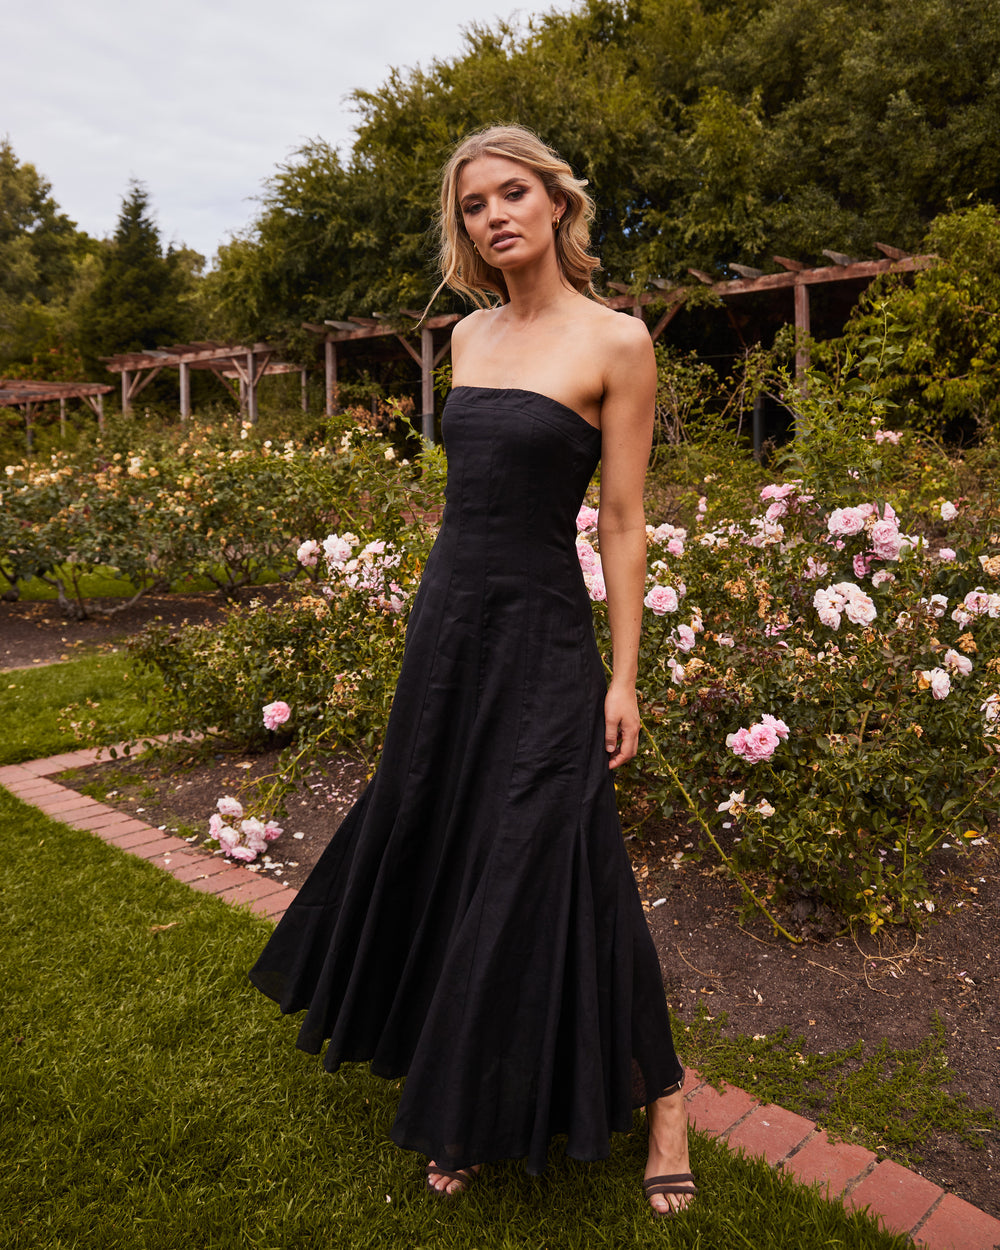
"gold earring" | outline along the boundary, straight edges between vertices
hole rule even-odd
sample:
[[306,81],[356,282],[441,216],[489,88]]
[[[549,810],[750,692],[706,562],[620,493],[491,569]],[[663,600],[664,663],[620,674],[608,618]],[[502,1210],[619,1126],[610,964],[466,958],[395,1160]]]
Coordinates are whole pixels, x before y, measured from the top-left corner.
[[558,231],[560,224],[560,219],[558,215],[553,218],[553,230]]
[[472,244],[473,252],[478,255],[478,250],[477,245],[473,242]]

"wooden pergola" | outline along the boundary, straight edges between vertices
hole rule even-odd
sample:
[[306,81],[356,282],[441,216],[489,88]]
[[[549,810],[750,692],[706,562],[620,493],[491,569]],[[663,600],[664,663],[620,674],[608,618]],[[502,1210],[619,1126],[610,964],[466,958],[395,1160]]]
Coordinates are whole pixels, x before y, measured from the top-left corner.
[[[772,257],[779,270],[773,273],[734,263],[728,266],[739,278],[719,280],[698,269],[687,270],[696,280],[725,303],[758,294],[792,291],[797,348],[794,368],[799,378],[809,366],[808,339],[810,327],[809,288],[833,283],[858,282],[866,284],[880,274],[903,274],[930,267],[937,258],[929,255],[912,255],[886,244],[877,243],[882,259],[861,260],[827,249],[822,252],[832,263],[826,266],[812,266],[781,256]],[[379,315],[303,324],[303,328],[323,338],[325,352],[326,414],[332,415],[335,400],[339,349],[347,344],[395,338],[421,369],[422,429],[424,437],[433,442],[434,426],[433,370],[450,348],[451,327],[462,317],[457,313],[428,317],[416,330],[399,329],[403,318],[419,320],[421,313],[402,309],[394,319]],[[652,279],[649,289],[636,293],[626,284],[612,281],[607,284],[617,293],[608,300],[611,307],[644,319],[651,305],[663,308],[649,333],[657,341],[697,287]],[[408,340],[407,334],[420,334],[420,351]],[[729,306],[726,311],[735,326]]]
[[[450,332],[454,324],[461,319],[461,314],[444,314],[427,318],[419,327],[420,345],[419,351],[408,340],[405,332],[384,317],[369,318],[351,317],[345,321],[325,321],[322,325],[304,322],[303,328],[323,338],[324,346],[326,414],[332,416],[335,401],[338,369],[338,348],[342,345],[366,340],[395,338],[421,370],[422,434],[431,443],[434,437],[434,403],[433,370],[450,348]],[[420,319],[421,313],[406,309],[400,311],[400,318]],[[435,342],[435,331],[444,331],[443,342]]]
[[[869,282],[880,274],[899,274],[929,268],[937,258],[930,255],[912,255],[886,244],[876,243],[883,256],[882,260],[859,260],[835,251],[823,249],[823,255],[833,262],[830,266],[811,267],[795,260],[779,256],[772,257],[781,271],[772,273],[733,263],[727,267],[740,275],[738,279],[718,280],[701,270],[689,269],[689,273],[724,301],[756,294],[791,289],[794,299],[794,320],[796,331],[796,375],[800,377],[809,366],[808,341],[810,330],[809,287],[851,281]],[[656,290],[633,294],[625,284],[610,282],[609,286],[622,293],[609,300],[611,306],[643,317],[646,305],[666,302],[666,308],[649,333],[656,341],[684,305],[693,287],[686,285],[671,285],[660,279],[654,279],[651,284]]]
[[219,378],[229,391],[231,381],[238,381],[241,410],[255,423],[258,416],[257,387],[261,377],[296,372],[301,375],[301,403],[304,411],[307,407],[307,370],[300,365],[275,359],[275,347],[260,341],[250,346],[201,341],[144,351],[132,352],[101,358],[109,372],[121,374],[122,411],[127,415],[133,401],[164,368],[179,369],[180,413],[183,421],[191,414],[190,387],[190,370],[208,370]]
[[66,405],[68,400],[75,399],[83,400],[96,414],[99,428],[103,428],[104,421],[103,396],[113,390],[110,386],[96,383],[56,382],[41,380],[0,378],[0,407],[20,407],[24,409],[27,449],[30,453],[33,449],[32,421],[35,404],[60,402],[60,431],[64,438],[66,431]]

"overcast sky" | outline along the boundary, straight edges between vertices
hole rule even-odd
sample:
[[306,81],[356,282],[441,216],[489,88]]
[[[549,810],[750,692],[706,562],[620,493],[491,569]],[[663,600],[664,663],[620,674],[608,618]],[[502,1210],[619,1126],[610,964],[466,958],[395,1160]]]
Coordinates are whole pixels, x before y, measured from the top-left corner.
[[345,97],[356,87],[373,89],[383,82],[389,70],[451,58],[463,48],[462,28],[472,23],[573,7],[572,0],[287,0],[177,0],[154,4],[146,0],[19,0],[3,7],[3,66],[0,75],[0,135],[8,135],[19,161],[32,163],[51,184],[55,201],[80,227],[98,238],[112,233],[130,177],[146,183],[165,242],[190,245],[210,259],[222,241],[249,222],[262,181],[305,139],[321,137],[345,150],[350,146],[355,118]]

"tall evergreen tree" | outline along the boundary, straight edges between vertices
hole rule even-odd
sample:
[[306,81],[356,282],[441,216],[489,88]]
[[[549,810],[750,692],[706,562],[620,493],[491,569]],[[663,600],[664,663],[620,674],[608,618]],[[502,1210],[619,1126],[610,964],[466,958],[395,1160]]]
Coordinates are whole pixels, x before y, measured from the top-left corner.
[[191,298],[196,270],[200,268],[201,258],[186,249],[163,248],[159,231],[152,214],[148,192],[141,182],[133,181],[124,199],[115,234],[104,247],[101,272],[80,309],[79,345],[89,368],[100,369],[99,357],[181,342],[192,330]]

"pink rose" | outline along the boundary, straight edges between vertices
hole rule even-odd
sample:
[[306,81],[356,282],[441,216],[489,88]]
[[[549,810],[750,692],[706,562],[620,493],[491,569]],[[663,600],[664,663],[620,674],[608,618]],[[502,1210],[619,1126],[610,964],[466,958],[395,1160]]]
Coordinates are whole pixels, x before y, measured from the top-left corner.
[[955,673],[963,676],[967,676],[971,674],[973,667],[973,663],[970,658],[959,653],[952,649],[948,649],[945,653],[943,660],[945,667]]
[[282,701],[276,701],[263,706],[263,722],[266,729],[270,731],[276,730],[290,718],[291,710],[288,704]]
[[209,821],[209,836],[214,839],[218,840],[220,832],[225,823],[223,817],[218,813],[213,813]]
[[870,597],[855,587],[855,593],[846,599],[843,610],[849,621],[857,625],[869,625],[875,620],[877,613],[874,603]]
[[873,586],[877,587],[885,583],[891,583],[896,580],[895,575],[884,569],[880,569],[873,574],[872,579]]
[[328,563],[333,566],[341,566],[350,558],[352,547],[346,536],[342,538],[335,533],[327,537],[322,544],[324,555]]
[[299,563],[306,567],[314,567],[317,563],[321,549],[319,543],[314,540],[307,540],[300,545],[296,553],[296,558]]
[[662,615],[669,612],[674,612],[678,610],[679,604],[677,592],[670,586],[654,585],[647,594],[644,599],[645,606],[651,609],[655,615]]
[[237,799],[232,796],[224,796],[217,801],[217,808],[223,817],[239,819],[243,817],[244,811],[242,805]]
[[576,551],[581,568],[585,573],[592,572],[599,566],[599,559],[592,545],[586,539],[578,538],[576,544]]
[[864,528],[865,514],[861,508],[849,508],[835,509],[828,518],[828,530],[831,535],[839,537],[846,537],[858,533]]
[[787,501],[783,500],[776,500],[770,504],[765,513],[766,520],[770,522],[776,522],[788,512],[788,506]]
[[779,735],[773,726],[764,723],[750,725],[749,729],[741,727],[735,734],[728,735],[726,745],[739,757],[750,763],[760,762],[770,758],[780,743]]
[[264,825],[258,818],[249,818],[241,822],[240,828],[248,847],[255,852],[259,852],[265,849],[267,841],[264,835]]
[[247,846],[236,846],[226,853],[232,858],[241,862],[251,862],[256,859],[257,851]]
[[677,627],[677,640],[676,645],[678,649],[686,653],[690,651],[696,644],[696,636],[694,630],[688,625],[683,624]]
[[579,510],[576,520],[576,527],[578,532],[582,532],[598,528],[599,513],[597,509],[584,505]]
[[854,573],[859,578],[863,578],[867,575],[869,566],[869,558],[860,554],[856,554],[853,558],[852,565]]
[[240,836],[238,832],[230,826],[226,825],[222,825],[215,835],[221,846],[227,855],[239,844]]
[[815,580],[826,576],[829,571],[829,565],[825,562],[815,560],[813,556],[808,556],[803,575],[807,578]]
[[263,835],[267,843],[275,841],[283,834],[283,828],[274,821],[270,820],[265,823],[264,828]]
[[899,558],[902,539],[895,521],[886,519],[876,522],[872,529],[869,537],[875,555],[882,560],[893,561]]
[[763,714],[761,720],[764,725],[773,728],[779,738],[783,740],[787,738],[790,731],[786,723],[781,719],[776,718],[770,714]]
[[921,685],[930,687],[933,697],[937,700],[943,700],[950,693],[951,683],[949,675],[945,669],[938,667],[931,670],[920,671]]
[[707,510],[707,497],[703,496],[699,498],[697,508],[699,515],[704,515]]
[[941,504],[940,513],[942,520],[949,522],[955,519],[958,515],[959,511],[955,504],[949,501],[945,501]]
[[591,601],[600,602],[606,601],[607,596],[605,580],[602,572],[596,569],[593,573],[584,573],[584,579]]
[[667,545],[667,552],[674,557],[681,557],[684,553],[684,543],[678,538],[672,538]]
[[941,547],[937,553],[939,559],[943,561],[955,561],[957,554],[955,550],[947,547]]
[[683,542],[687,536],[687,530],[682,527],[676,527],[668,523],[663,523],[651,532],[653,541],[659,544],[672,539],[678,539]]
[[880,430],[875,431],[874,438],[877,445],[886,442],[894,445],[898,445],[902,436],[901,432],[895,431]]

